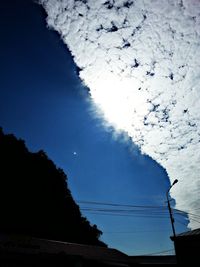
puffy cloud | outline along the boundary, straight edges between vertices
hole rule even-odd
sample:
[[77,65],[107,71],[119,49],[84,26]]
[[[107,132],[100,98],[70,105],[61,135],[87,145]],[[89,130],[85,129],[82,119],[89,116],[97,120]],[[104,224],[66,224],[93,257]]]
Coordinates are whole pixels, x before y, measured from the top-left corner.
[[[48,26],[58,31],[72,53],[75,62],[80,69],[80,77],[89,88],[91,97],[103,114],[105,119],[118,130],[124,130],[140,148],[142,152],[149,155],[166,169],[171,180],[178,179],[179,183],[171,190],[171,194],[176,200],[176,207],[195,214],[200,207],[200,122],[199,110],[200,104],[200,92],[199,88],[200,74],[200,0],[95,0],[40,0],[48,15],[47,20]],[[191,219],[190,224],[192,228],[199,227],[195,221]]]

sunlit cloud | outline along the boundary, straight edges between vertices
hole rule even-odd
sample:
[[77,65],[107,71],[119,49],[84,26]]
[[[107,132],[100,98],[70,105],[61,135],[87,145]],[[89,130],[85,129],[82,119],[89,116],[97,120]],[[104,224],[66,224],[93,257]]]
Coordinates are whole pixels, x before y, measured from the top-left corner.
[[[89,88],[91,98],[101,112],[104,119],[114,126],[117,131],[125,131],[142,152],[150,156],[165,168],[171,180],[178,179],[179,183],[170,192],[175,199],[177,208],[195,213],[196,208],[200,208],[200,117],[199,113],[200,101],[200,18],[200,0],[142,0],[129,1],[119,0],[113,1],[99,0],[95,1],[91,0],[40,0],[48,14],[47,23],[49,27],[58,31],[72,53],[75,62],[80,69],[79,74],[85,85]],[[191,220],[189,226],[193,228],[199,227],[196,221]]]

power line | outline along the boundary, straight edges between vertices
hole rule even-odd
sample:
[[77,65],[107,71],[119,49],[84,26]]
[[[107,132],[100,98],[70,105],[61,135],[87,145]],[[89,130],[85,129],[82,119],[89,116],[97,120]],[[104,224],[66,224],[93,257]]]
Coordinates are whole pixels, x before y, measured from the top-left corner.
[[132,210],[124,209],[113,209],[97,208],[84,207],[80,208],[81,210],[86,211],[105,212],[114,213],[116,213],[117,212],[123,214],[138,214],[138,215],[142,214],[159,215],[168,215],[167,210],[166,211],[158,210],[157,211],[153,210],[137,209],[130,209]]
[[[80,204],[80,210],[87,213],[98,215],[108,216],[127,217],[147,218],[160,219],[165,219],[169,218],[168,209],[167,211],[167,206],[161,205],[136,205],[126,204],[116,203],[102,202],[92,201],[80,200],[76,202]],[[183,216],[190,215],[189,220],[195,221],[196,222],[200,224],[200,216],[196,214],[173,208],[174,214],[176,216],[181,215],[179,216]],[[181,223],[185,226],[187,226],[188,225],[179,221],[175,218],[177,222]]]
[[177,213],[181,215],[188,214],[195,217],[200,218],[200,215],[191,213],[192,212],[187,212],[182,210],[176,209],[173,210],[178,212]]
[[182,225],[186,226],[189,225],[181,221],[176,218],[175,221],[176,222],[177,222]]
[[144,213],[144,215],[130,214],[125,214],[115,213],[111,213],[95,212],[92,211],[88,213],[96,215],[110,216],[125,217],[130,217],[145,218],[160,219],[168,219],[168,217],[160,216],[145,215]]
[[[148,211],[152,216],[155,215],[168,215],[167,206],[162,205],[137,205],[123,204],[117,203],[101,202],[91,201],[79,200],[81,201],[77,201],[80,205],[85,204],[95,206],[102,206],[100,207],[90,207],[84,206],[80,209],[87,212],[91,211],[100,212],[104,212],[109,213],[107,212],[114,213],[119,212],[124,214],[124,216],[126,212],[129,216],[130,213],[135,213],[141,214],[145,212],[146,215]],[[200,219],[200,216],[189,212],[173,208],[174,213],[178,215],[182,215],[183,216],[188,214],[196,219]],[[104,206],[107,206],[114,207],[114,209],[105,208]],[[117,209],[116,207],[121,207],[121,209]],[[125,207],[128,209],[122,209],[122,207],[125,208]]]
[[199,221],[195,219],[190,217],[190,220],[194,221],[200,224],[200,221]]
[[[168,213],[166,207],[161,206],[145,206],[139,205],[141,206],[135,205],[123,205],[119,204],[103,203],[103,204],[98,202],[98,204],[96,208],[95,206],[97,202],[91,202],[85,201],[81,203],[85,203],[90,204],[92,203],[92,207],[88,206],[82,206],[80,209],[85,212],[100,215],[107,215],[112,216],[110,215],[119,216],[132,216],[154,218],[168,218]],[[108,206],[112,206],[112,208],[107,207]],[[106,207],[105,208],[105,204],[106,204]],[[125,208],[122,207],[127,207]]]
[[99,205],[112,206],[127,207],[142,208],[166,208],[166,206],[160,206],[156,205],[158,206],[141,205],[131,205],[116,203],[99,202],[89,201],[83,201],[79,200],[81,201],[77,201],[78,203],[83,204]]
[[176,213],[174,214],[178,215],[183,216],[187,215],[185,214],[190,215],[189,218],[190,221],[194,221],[200,224],[200,216],[199,215],[188,212],[182,211],[180,210],[176,210],[175,208]]
[[155,230],[157,229],[148,231],[144,230],[138,231],[104,231],[103,234],[133,234],[148,233],[154,233],[166,231],[169,231],[169,229],[167,229]]
[[115,216],[130,217],[151,218],[168,218],[168,213],[167,206],[153,205],[136,205],[116,203],[102,202],[79,200],[80,201],[76,201],[80,204],[81,208],[80,207],[81,211],[86,212],[91,214],[109,216]]
[[174,251],[174,249],[167,249],[169,250],[165,250],[151,253],[139,255],[140,256],[146,256],[157,255],[170,252]]

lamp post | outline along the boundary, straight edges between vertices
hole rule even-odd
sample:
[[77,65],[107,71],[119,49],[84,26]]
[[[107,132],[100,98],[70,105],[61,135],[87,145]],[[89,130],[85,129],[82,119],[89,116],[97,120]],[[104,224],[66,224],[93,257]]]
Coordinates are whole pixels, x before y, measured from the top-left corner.
[[170,217],[172,228],[174,238],[176,236],[174,224],[174,219],[172,214],[171,205],[170,207],[169,193],[171,189],[178,181],[177,179],[176,179],[169,188],[166,193],[168,207],[170,216]]
[[175,238],[176,236],[174,224],[174,220],[170,204],[169,195],[169,193],[171,189],[178,181],[177,179],[176,179],[169,188],[166,193],[168,207],[170,216],[171,223],[172,227],[174,242],[174,246],[176,257],[177,258],[176,242],[175,244],[176,241]]

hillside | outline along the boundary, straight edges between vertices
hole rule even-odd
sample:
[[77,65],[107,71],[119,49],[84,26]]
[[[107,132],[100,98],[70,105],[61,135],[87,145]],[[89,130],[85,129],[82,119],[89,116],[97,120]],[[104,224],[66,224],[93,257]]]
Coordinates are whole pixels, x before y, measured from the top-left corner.
[[23,140],[18,140],[13,134],[6,135],[0,129],[0,208],[1,214],[0,227],[0,231],[27,234],[32,236],[77,243],[106,246],[99,238],[102,233],[95,225],[91,225],[86,218],[82,216],[79,207],[74,201],[67,184],[67,177],[63,170],[56,167],[55,165],[42,150],[36,153],[29,152]]

